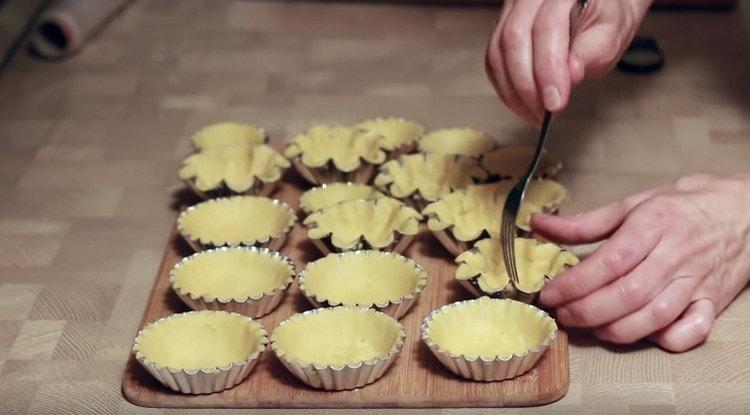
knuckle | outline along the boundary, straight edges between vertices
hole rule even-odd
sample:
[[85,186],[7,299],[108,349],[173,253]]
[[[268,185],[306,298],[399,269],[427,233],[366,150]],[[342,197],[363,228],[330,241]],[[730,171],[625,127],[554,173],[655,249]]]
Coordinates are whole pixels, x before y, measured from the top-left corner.
[[636,305],[644,303],[647,298],[648,293],[647,288],[639,279],[633,279],[628,281],[623,281],[619,286],[619,290],[620,296],[626,304]]
[[633,250],[626,247],[617,247],[619,248],[612,249],[606,252],[600,259],[600,264],[608,274],[619,275],[622,271],[626,263],[627,263],[633,258]]
[[658,327],[661,327],[671,322],[674,317],[673,306],[669,301],[661,300],[654,303],[650,309],[651,319],[654,324]]
[[504,47],[509,48],[513,47],[517,45],[523,41],[524,31],[522,27],[518,24],[514,22],[507,22],[502,32],[501,37],[501,43]]

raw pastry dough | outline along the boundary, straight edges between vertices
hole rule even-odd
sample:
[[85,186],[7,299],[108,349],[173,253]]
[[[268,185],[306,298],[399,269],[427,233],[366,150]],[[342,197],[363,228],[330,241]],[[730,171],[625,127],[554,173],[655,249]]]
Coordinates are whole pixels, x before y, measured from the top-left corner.
[[240,145],[253,145],[265,143],[267,139],[266,133],[263,129],[253,125],[234,122],[221,122],[204,127],[195,133],[192,138],[194,146],[200,150],[205,150],[213,148]]
[[385,196],[369,185],[348,182],[346,183],[337,183],[325,184],[311,189],[302,194],[299,203],[301,208],[308,214],[321,209],[346,201],[362,199],[377,199]]
[[567,267],[577,264],[579,260],[576,256],[552,243],[543,243],[534,239],[524,238],[515,238],[515,253],[519,282],[518,286],[513,287],[506,269],[502,254],[500,239],[484,239],[477,242],[472,249],[463,253],[456,258],[456,262],[460,264],[456,271],[456,278],[460,280],[467,280],[475,278],[478,285],[483,292],[490,294],[502,292],[512,296],[514,288],[526,293],[535,293],[541,290],[548,279],[552,279]]
[[549,343],[556,333],[557,327],[553,319],[539,309],[530,305],[512,300],[501,300],[482,297],[475,300],[460,302],[443,308],[432,316],[432,320],[426,327],[424,333],[430,341],[437,345],[441,350],[455,356],[462,356],[469,360],[480,358],[487,361],[495,359],[508,360],[515,356],[522,356],[532,350],[540,348]]
[[267,342],[265,331],[261,324],[239,314],[214,311],[199,311],[174,315],[147,326],[136,340],[136,351],[158,365],[178,370],[197,370],[212,371],[224,368],[234,363],[241,364]]
[[344,202],[325,208],[310,215],[304,220],[304,225],[308,227],[308,236],[313,239],[321,239],[330,236],[332,244],[339,249],[355,249],[360,242],[364,241],[374,248],[383,248],[393,243],[397,235],[415,235],[418,231],[418,225],[422,217],[417,211],[392,198],[381,198],[374,200],[356,200]]
[[399,118],[377,118],[363,121],[355,125],[355,128],[380,136],[382,143],[382,147],[387,151],[391,151],[403,146],[407,146],[418,141],[424,132],[424,126],[416,122]]
[[286,148],[284,156],[288,158],[300,158],[302,163],[308,167],[315,168],[322,167],[331,161],[337,170],[345,172],[352,172],[361,166],[362,160],[374,164],[381,164],[385,159],[385,153],[382,149],[382,144],[378,135],[364,132],[351,128],[337,126],[317,125],[310,128],[306,133],[298,135]]
[[216,299],[225,303],[230,300],[243,301],[249,298],[258,299],[265,294],[271,294],[275,291],[285,287],[294,275],[294,268],[280,256],[276,256],[268,251],[243,248],[232,248],[199,253],[182,262],[172,273],[170,277],[175,288],[179,288],[182,292],[195,298],[202,296],[211,299]]
[[254,186],[257,180],[267,183],[278,181],[285,169],[290,167],[290,162],[269,146],[262,144],[258,145],[240,145],[207,149],[194,154],[185,159],[179,172],[179,177],[184,180],[193,179],[198,190],[205,191],[218,189],[224,182],[230,190],[239,193],[245,192]]
[[[463,190],[445,195],[424,209],[423,214],[428,217],[428,228],[433,231],[440,231],[450,228],[453,236],[460,241],[470,241],[478,238],[486,233],[494,237],[499,237],[501,224],[502,211],[507,195],[515,183],[510,181],[497,182],[499,183],[470,186]],[[556,209],[566,196],[566,191],[559,183],[549,180],[533,180],[529,184],[517,217],[517,227],[526,230],[530,230],[530,219],[533,214]]]
[[210,244],[214,246],[231,245],[250,245],[281,236],[289,231],[296,221],[296,217],[291,209],[285,203],[264,197],[246,196],[236,196],[228,198],[211,199],[194,206],[183,212],[178,219],[178,228],[183,235],[192,240],[196,240],[205,245]]
[[400,302],[415,295],[425,287],[427,275],[415,262],[397,254],[378,251],[358,251],[339,254],[332,254],[310,263],[300,276],[299,283],[305,294],[312,297],[319,303],[327,302],[333,305],[361,306],[386,305],[390,302]]
[[477,158],[486,153],[494,149],[497,145],[493,139],[483,132],[472,128],[449,128],[433,131],[423,136],[419,143],[419,150],[423,152],[431,153],[461,155]]
[[395,319],[370,309],[349,307],[336,307],[332,308],[317,309],[311,312],[294,315],[277,327],[273,332],[272,339],[275,350],[287,359],[302,365],[330,366],[341,367],[347,365],[355,366],[361,362],[388,358],[390,354],[396,352],[403,342],[403,328]]
[[416,195],[428,201],[434,201],[440,196],[454,190],[463,189],[476,182],[487,178],[487,172],[482,169],[477,161],[468,157],[440,154],[418,154],[405,155],[381,165],[380,172],[373,183],[380,188],[386,189],[393,197],[404,198]]

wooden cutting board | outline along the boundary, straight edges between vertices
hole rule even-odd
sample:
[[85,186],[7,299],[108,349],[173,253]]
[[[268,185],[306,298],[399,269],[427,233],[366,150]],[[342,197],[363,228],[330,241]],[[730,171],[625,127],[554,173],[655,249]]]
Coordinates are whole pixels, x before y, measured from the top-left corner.
[[[568,342],[566,333],[560,332],[550,348],[530,372],[513,380],[485,383],[467,381],[453,375],[440,364],[419,338],[418,329],[423,319],[433,310],[445,304],[472,297],[454,280],[455,267],[452,257],[427,230],[423,229],[405,254],[424,267],[428,274],[428,283],[417,303],[401,321],[407,331],[407,341],[399,358],[384,376],[375,383],[353,391],[330,392],[313,389],[301,383],[286,370],[268,348],[245,381],[233,388],[220,393],[192,396],[176,393],[162,386],[145,371],[131,354],[123,376],[122,389],[124,397],[134,404],[151,407],[195,408],[365,408],[388,407],[492,407],[540,405],[558,400],[566,394],[569,384]],[[179,259],[193,253],[174,229],[165,251],[140,327],[165,316],[189,310],[171,290],[168,279],[169,271]],[[282,252],[294,260],[298,271],[308,262],[321,256],[306,238],[305,229],[298,223]],[[293,283],[282,303],[275,311],[260,319],[269,332],[282,320],[294,313],[312,308]],[[285,181],[274,196],[296,208],[303,187]]]

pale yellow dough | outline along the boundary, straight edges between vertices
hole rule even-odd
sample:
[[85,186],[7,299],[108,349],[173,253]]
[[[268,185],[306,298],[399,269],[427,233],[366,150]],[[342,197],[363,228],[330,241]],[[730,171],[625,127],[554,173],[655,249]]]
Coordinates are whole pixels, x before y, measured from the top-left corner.
[[294,274],[292,266],[281,258],[269,252],[239,248],[232,248],[224,250],[213,250],[200,253],[183,262],[172,274],[174,286],[194,298],[204,296],[212,299],[216,298],[225,302],[232,299],[239,301],[249,298],[259,299],[263,294],[271,294],[274,290],[283,288]]
[[184,212],[178,220],[178,227],[183,234],[204,244],[212,244],[216,246],[227,245],[248,245],[266,241],[270,238],[280,236],[294,224],[296,217],[289,207],[271,199],[263,197],[245,196],[236,196],[228,198],[213,199],[203,202]]
[[521,355],[542,345],[556,333],[557,327],[554,320],[540,310],[533,306],[512,300],[491,299],[485,296],[475,300],[458,303],[444,308],[434,316],[426,331],[431,341],[447,352],[456,356],[462,355],[471,361],[480,357],[487,361],[497,358],[506,360],[515,355]]
[[176,314],[146,327],[136,341],[136,350],[151,361],[163,367],[179,370],[199,370],[209,371],[219,368],[226,368],[233,363],[241,364],[254,353],[260,344],[266,341],[265,332],[259,323],[238,314],[205,310],[188,313]]
[[443,154],[460,155],[477,158],[493,149],[497,146],[496,142],[484,132],[471,128],[448,128],[434,131],[423,136],[419,143],[419,150],[423,152]]
[[303,193],[300,199],[300,207],[308,214],[321,209],[346,201],[362,199],[377,199],[385,196],[372,187],[364,184],[348,183],[333,183],[315,187]]
[[290,167],[290,162],[269,146],[262,144],[255,145],[240,145],[207,149],[194,154],[185,159],[179,172],[180,180],[195,179],[195,185],[199,190],[206,191],[217,189],[224,183],[233,191],[241,193],[253,187],[257,180],[266,183],[278,181],[286,168]]
[[378,118],[363,121],[355,125],[355,128],[378,135],[383,143],[382,147],[389,152],[403,146],[409,145],[417,141],[424,134],[424,126],[416,122],[399,118]]
[[[524,293],[532,293],[540,291],[548,278],[553,278],[567,267],[577,264],[579,260],[576,256],[552,243],[543,243],[534,239],[524,238],[516,238],[514,247],[519,282],[515,287]],[[477,277],[477,283],[482,291],[489,294],[493,294],[510,288],[511,282],[504,263],[500,239],[487,239],[479,240],[471,250],[464,252],[456,258],[456,262],[460,264],[455,274],[458,279],[466,280]]]
[[376,251],[359,251],[339,254],[332,254],[308,264],[300,283],[304,285],[306,293],[320,302],[327,301],[332,304],[355,305],[369,306],[376,304],[382,305],[391,302],[397,302],[414,295],[416,290],[423,288],[427,278],[423,270],[413,262],[398,254]]
[[304,365],[314,365],[321,367],[328,365],[338,367],[355,364],[379,358],[386,358],[392,350],[400,342],[403,329],[395,319],[384,314],[365,308],[337,307],[318,309],[310,313],[293,315],[273,331],[272,338],[277,351],[281,351],[286,358]]
[[[479,237],[485,232],[494,237],[498,237],[500,233],[502,212],[506,197],[515,183],[511,181],[503,181],[496,183],[470,186],[463,190],[447,194],[429,205],[422,212],[428,219],[427,225],[431,231],[438,231],[450,228],[454,237],[461,241],[470,241]],[[522,229],[530,230],[530,219],[533,214],[555,209],[559,206],[566,197],[567,192],[559,183],[549,180],[533,180],[529,184],[517,217],[517,226]]]
[[313,239],[321,239],[330,235],[333,245],[341,249],[353,249],[362,238],[372,246],[378,248],[386,247],[394,241],[394,233],[405,235],[415,235],[418,231],[418,224],[422,217],[417,211],[392,198],[386,197],[374,200],[356,200],[344,202],[325,208],[310,215],[305,219],[304,223],[308,228],[308,236]]
[[442,195],[455,190],[463,189],[477,181],[486,179],[488,173],[483,170],[477,161],[468,157],[440,154],[429,154],[420,153],[401,156],[395,160],[390,161],[381,166],[380,172],[373,183],[380,188],[385,189],[396,198],[403,198],[408,197],[418,192],[420,197],[429,201],[433,201]]
[[313,168],[322,167],[331,161],[337,170],[345,172],[352,172],[361,166],[362,160],[374,164],[379,164],[383,162],[386,156],[378,135],[347,127],[322,125],[317,125],[310,128],[306,133],[296,136],[285,150],[284,156],[288,158],[300,158],[303,165]]
[[[529,163],[533,156],[535,151],[535,147],[529,146],[502,146],[482,156],[481,163],[482,167],[493,175],[504,177],[519,177],[526,173]],[[562,163],[558,160],[553,159],[545,151],[541,156],[536,172],[536,177],[546,177],[556,175],[562,168]]]
[[201,150],[239,145],[254,145],[264,143],[267,139],[265,131],[261,128],[248,124],[233,122],[221,122],[204,127],[195,133],[192,138],[194,146]]

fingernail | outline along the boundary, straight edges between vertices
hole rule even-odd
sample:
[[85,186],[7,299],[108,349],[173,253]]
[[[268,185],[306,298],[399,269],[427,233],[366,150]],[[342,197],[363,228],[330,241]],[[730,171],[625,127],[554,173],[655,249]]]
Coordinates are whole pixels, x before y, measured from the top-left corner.
[[561,96],[558,90],[555,86],[546,86],[543,91],[543,99],[545,108],[549,111],[558,111],[562,104]]
[[560,295],[558,291],[551,288],[546,288],[548,289],[543,290],[540,297],[541,302],[549,306],[553,306],[558,303],[560,299]]

